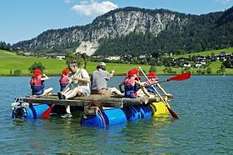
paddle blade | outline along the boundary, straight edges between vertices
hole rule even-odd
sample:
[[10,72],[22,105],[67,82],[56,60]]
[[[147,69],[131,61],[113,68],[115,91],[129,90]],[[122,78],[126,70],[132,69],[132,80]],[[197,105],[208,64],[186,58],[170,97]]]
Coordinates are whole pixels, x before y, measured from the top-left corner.
[[171,77],[168,79],[166,80],[169,81],[174,80],[179,81],[186,80],[190,78],[191,77],[191,73],[187,72],[187,73],[178,74],[172,77]]
[[45,119],[49,119],[50,115],[50,114],[52,111],[52,106],[51,106],[42,114],[42,118]]
[[178,119],[179,119],[178,115],[170,108],[168,107],[170,106],[166,105],[167,108],[173,118]]

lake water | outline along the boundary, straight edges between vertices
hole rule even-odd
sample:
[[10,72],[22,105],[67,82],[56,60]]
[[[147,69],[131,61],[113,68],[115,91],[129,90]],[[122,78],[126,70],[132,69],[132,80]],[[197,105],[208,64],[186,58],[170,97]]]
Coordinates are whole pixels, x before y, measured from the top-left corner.
[[[30,77],[0,77],[0,154],[94,154],[169,154],[182,155],[199,154],[213,155],[216,154],[233,154],[233,76],[194,76],[189,80],[177,82],[173,81],[163,84],[164,88],[174,95],[174,99],[171,103],[172,109],[178,113],[180,119],[173,121],[169,119],[158,119],[142,120],[135,122],[130,122],[125,125],[115,126],[105,129],[88,128],[79,126],[79,118],[73,118],[70,120],[54,118],[47,120],[21,121],[13,121],[11,118],[11,109],[10,105],[14,100],[15,97],[20,96],[29,95],[30,89],[28,83]],[[57,84],[58,78],[53,76],[52,79],[46,82],[46,85],[52,86],[57,90],[59,89]],[[116,84],[121,81],[122,77],[116,77],[110,82],[110,86]],[[162,80],[167,77],[161,77]]]

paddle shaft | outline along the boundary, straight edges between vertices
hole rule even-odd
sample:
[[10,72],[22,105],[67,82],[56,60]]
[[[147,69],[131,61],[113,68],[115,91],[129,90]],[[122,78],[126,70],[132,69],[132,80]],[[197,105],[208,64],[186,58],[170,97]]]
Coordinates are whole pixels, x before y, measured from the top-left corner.
[[[169,107],[169,103],[168,105],[167,101],[165,101],[161,95],[159,93],[156,88],[152,85],[151,85],[154,90],[159,97],[163,102],[172,116],[177,119],[178,119],[178,117],[176,113],[170,108]],[[150,82],[148,78],[140,66],[139,68],[143,75],[150,84]]]

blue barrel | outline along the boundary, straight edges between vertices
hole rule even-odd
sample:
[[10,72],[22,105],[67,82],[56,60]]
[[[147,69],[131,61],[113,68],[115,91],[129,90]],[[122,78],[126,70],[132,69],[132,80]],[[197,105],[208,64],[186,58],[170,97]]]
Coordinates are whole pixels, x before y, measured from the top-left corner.
[[141,119],[142,115],[141,117],[141,108],[140,107],[135,105],[136,106],[130,106],[123,109],[127,118],[128,121],[134,121],[140,119]]
[[21,118],[28,119],[34,119],[41,118],[43,114],[49,107],[47,104],[32,104],[27,107],[19,107],[13,110],[12,113],[12,118],[19,118],[23,119]]
[[47,104],[34,104],[32,105],[27,108],[26,109],[26,114],[27,112],[26,119],[34,119],[41,118],[43,114],[49,107]]
[[141,105],[140,108],[141,113],[141,117],[144,119],[150,119],[152,116],[152,108],[148,105]]
[[95,116],[82,117],[81,121],[81,125],[91,127],[105,128],[105,127],[119,124],[123,124],[123,123],[127,122],[127,119],[124,113],[121,109],[115,108],[113,109],[106,109],[102,112],[98,112]]
[[114,109],[110,109],[104,110],[105,117],[107,118],[107,124],[111,126],[111,125],[122,124],[126,122],[127,122],[127,117],[126,119],[125,113],[120,109],[116,108]]
[[100,115],[102,114],[97,113],[99,114],[97,114],[93,116],[82,117],[81,120],[81,125],[89,127],[105,128],[106,126],[105,119],[102,118],[104,117]]

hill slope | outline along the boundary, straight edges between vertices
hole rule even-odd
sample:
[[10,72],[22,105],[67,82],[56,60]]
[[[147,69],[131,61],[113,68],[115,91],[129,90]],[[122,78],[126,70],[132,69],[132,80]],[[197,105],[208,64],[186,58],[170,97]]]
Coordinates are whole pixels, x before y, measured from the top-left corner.
[[215,49],[229,47],[233,47],[233,20],[232,22],[233,9],[231,8],[223,12],[216,12],[203,15],[189,15],[162,9],[153,10],[128,7],[129,8],[117,9],[96,18],[92,23],[84,26],[76,26],[68,28],[53,30],[49,30],[44,32],[37,37],[27,41],[19,42],[13,45],[13,48],[26,51],[39,52],[62,52],[74,50],[79,46],[77,50],[79,52],[90,52],[86,54],[107,55],[132,54],[136,55],[141,54],[157,52],[193,51],[198,51],[210,49]]

